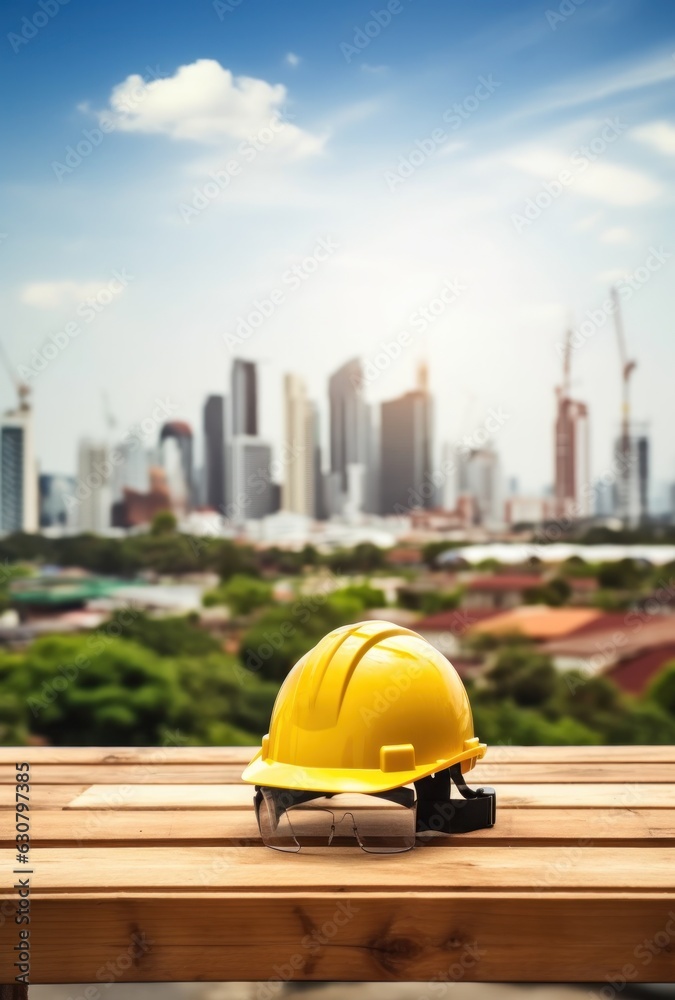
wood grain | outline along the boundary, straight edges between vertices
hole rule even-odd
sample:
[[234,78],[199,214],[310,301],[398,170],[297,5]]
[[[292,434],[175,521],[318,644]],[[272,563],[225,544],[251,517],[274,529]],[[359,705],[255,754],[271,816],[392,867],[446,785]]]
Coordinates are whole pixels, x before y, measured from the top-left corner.
[[237,847],[151,847],[89,848],[84,856],[78,848],[34,848],[30,859],[36,872],[35,889],[39,893],[185,891],[190,889],[261,892],[270,888],[302,891],[379,890],[388,889],[397,893],[425,891],[506,890],[513,891],[610,890],[628,892],[647,890],[675,893],[675,849],[651,847],[648,851],[617,847],[594,848],[583,846],[561,850],[557,847],[493,847],[486,843],[480,850],[464,846],[458,837],[450,850],[417,850],[397,855],[364,854],[356,848],[315,848],[293,856],[269,850],[250,850]]
[[[155,762],[198,764],[207,763],[237,764],[246,765],[259,747],[198,747],[168,746],[164,747],[0,747],[0,764],[14,765],[17,760],[40,764],[97,764],[142,763]],[[564,746],[556,747],[493,745],[488,748],[485,763],[551,763],[556,764],[579,763],[675,763],[675,746]]]
[[[16,876],[5,877],[5,859],[12,865],[14,834],[14,766],[17,760],[31,762],[32,978],[34,983],[119,982],[262,979],[258,1000],[277,1000],[279,979],[393,981],[591,981],[667,982],[675,980],[675,747],[495,747],[469,777],[472,785],[494,784],[499,794],[495,828],[423,842],[411,853],[395,856],[369,856],[352,847],[313,849],[296,856],[272,852],[261,846],[252,807],[252,790],[239,777],[254,748],[0,748],[0,886],[9,887]],[[14,891],[0,891],[0,982],[13,980]]]
[[[31,782],[32,786],[48,784],[208,784],[241,783],[242,764],[203,763],[199,764],[148,761],[140,764],[34,764],[31,769]],[[511,783],[536,784],[575,783],[638,783],[652,784],[675,783],[675,763],[633,764],[599,763],[544,764],[508,762],[497,763],[489,761],[477,765],[467,778],[472,785]],[[15,770],[13,765],[0,764],[0,784],[15,784]]]
[[[252,808],[245,807],[223,811],[158,810],[39,810],[31,818],[31,838],[34,846],[101,845],[119,846],[208,844],[225,846],[242,842],[259,845],[260,839]],[[500,805],[497,824],[493,828],[460,835],[461,845],[499,844],[504,845],[577,845],[582,841],[588,845],[657,846],[675,845],[675,810],[655,809],[630,809],[614,813],[599,809],[558,809],[554,817],[548,809],[513,809]],[[0,813],[0,848],[14,843],[13,815]],[[432,846],[455,846],[456,838],[436,838]]]
[[[71,809],[213,809],[242,808],[250,805],[253,794],[252,786],[243,784],[229,785],[178,785],[129,784],[125,785],[92,785],[77,796],[73,796],[65,807]],[[675,808],[675,785],[654,785],[586,784],[582,785],[520,784],[498,784],[498,806],[530,808],[544,807],[557,808]]]
[[[98,982],[109,980],[111,966],[118,982],[257,980],[259,1000],[279,997],[279,980],[298,979],[325,981],[436,981],[422,992],[424,996],[442,994],[443,984],[458,981],[605,982],[620,973],[637,982],[668,982],[674,980],[673,949],[656,948],[650,959],[643,942],[652,942],[672,924],[673,898],[657,894],[589,896],[565,893],[534,897],[512,894],[432,895],[398,896],[394,893],[284,894],[267,892],[254,897],[238,893],[221,896],[188,895],[156,897],[133,895],[103,898],[34,899],[33,906],[33,981],[49,983]],[[0,929],[0,979],[11,977],[13,926],[8,920]]]

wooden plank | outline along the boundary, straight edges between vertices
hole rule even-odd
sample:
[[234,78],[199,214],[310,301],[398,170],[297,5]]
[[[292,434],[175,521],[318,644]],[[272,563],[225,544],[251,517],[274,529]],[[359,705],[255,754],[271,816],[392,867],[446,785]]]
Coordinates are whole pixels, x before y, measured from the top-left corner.
[[173,763],[200,764],[204,763],[245,765],[260,747],[220,747],[178,746],[150,747],[54,747],[31,746],[27,747],[0,747],[0,764],[14,766],[16,762],[26,761],[32,764],[78,764]]
[[116,892],[209,890],[262,892],[270,889],[293,891],[387,891],[399,894],[422,891],[593,891],[597,890],[631,892],[656,891],[675,894],[675,849],[655,847],[647,849],[604,847],[600,857],[596,848],[521,847],[501,848],[486,845],[480,850],[462,845],[459,838],[452,850],[422,849],[399,855],[371,855],[349,847],[308,849],[298,854],[227,847],[89,847],[84,864],[81,850],[68,848],[37,848],[31,851],[35,893],[97,892],[106,895]]
[[[82,794],[86,788],[85,784],[78,785],[39,785],[31,786],[29,797],[30,811],[46,808],[56,808],[65,806]],[[0,785],[0,816],[2,810],[14,810],[15,804],[15,788],[11,785]]]
[[[236,764],[187,764],[161,763],[100,765],[90,764],[34,764],[31,769],[31,782],[33,786],[47,784],[216,784],[241,782],[242,765]],[[552,764],[518,763],[498,764],[480,763],[469,775],[469,780],[473,785],[510,783],[514,784],[583,783],[639,783],[652,784],[675,783],[675,764],[659,763],[647,767],[643,764],[596,763],[592,764]],[[0,784],[13,784],[16,780],[13,766],[0,764]]]
[[[675,786],[668,784],[661,785],[617,784],[583,784],[579,785],[555,784],[497,784],[498,806],[530,808],[664,808],[675,809]],[[253,793],[252,786],[243,784],[231,785],[138,785],[92,785],[68,803],[64,808],[73,809],[207,809],[240,808],[251,805]],[[52,786],[40,786],[44,789]]]
[[[610,894],[598,897],[561,893],[530,898],[513,894],[427,894],[399,897],[392,893],[287,895],[267,892],[254,896],[236,893],[217,896],[183,894],[178,897],[127,896],[108,899],[71,898],[56,900],[34,897],[32,905],[32,982],[37,983],[98,982],[113,969],[116,982],[256,980],[260,1000],[279,996],[279,982],[290,979],[324,981],[405,981],[432,984],[434,993],[444,992],[453,981],[570,982],[671,982],[674,976],[672,945],[658,948],[653,942],[673,939],[673,898],[651,894],[640,897]],[[0,979],[11,978],[16,928],[9,919],[0,928]]]
[[[83,764],[51,764],[43,765],[38,763],[31,766],[30,781],[32,786],[51,784],[68,785],[145,783],[160,784],[198,784],[237,783],[241,780],[242,766],[238,764],[183,764],[161,763],[107,765]],[[15,770],[8,765],[0,765],[0,785],[15,784]]]
[[[257,747],[206,747],[169,746],[163,747],[0,747],[0,763],[12,766],[18,761],[27,761],[33,764],[116,764],[133,763],[240,764],[244,766],[258,749]],[[485,760],[485,764],[534,763],[538,764],[617,763],[675,764],[675,746],[566,746],[554,747],[494,745],[489,747]]]
[[[252,808],[241,808],[224,811],[156,810],[90,810],[84,814],[79,810],[40,810],[31,817],[31,841],[34,847],[59,845],[126,846],[156,844],[160,846],[199,844],[217,846],[261,844]],[[481,845],[578,845],[581,839],[587,846],[610,844],[625,846],[667,846],[675,843],[675,809],[629,809],[618,811],[583,809],[512,809],[500,807],[496,827],[450,838],[438,837],[432,846]],[[13,815],[5,813],[5,823],[0,813],[0,847],[11,847],[14,842]]]

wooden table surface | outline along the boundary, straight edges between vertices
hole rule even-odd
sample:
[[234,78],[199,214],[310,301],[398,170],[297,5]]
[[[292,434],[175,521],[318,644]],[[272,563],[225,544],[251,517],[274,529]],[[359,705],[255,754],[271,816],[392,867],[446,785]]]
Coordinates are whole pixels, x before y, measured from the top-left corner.
[[251,748],[0,748],[0,983],[12,983],[18,931],[14,918],[17,896],[13,886],[15,862],[15,762],[30,762],[31,983],[90,983],[134,981],[270,980],[270,999],[279,980],[532,981],[675,981],[675,747],[492,748],[470,776],[472,785],[491,784],[497,788],[497,821],[494,829],[437,839],[404,855],[375,856],[345,846],[285,856],[261,846],[252,806],[252,788],[239,782],[242,767],[252,754]]

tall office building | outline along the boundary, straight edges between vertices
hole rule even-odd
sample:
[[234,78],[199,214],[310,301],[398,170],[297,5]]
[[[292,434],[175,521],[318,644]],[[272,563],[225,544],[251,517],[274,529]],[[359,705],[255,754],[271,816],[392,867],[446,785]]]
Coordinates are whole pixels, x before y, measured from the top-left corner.
[[38,481],[39,493],[39,522],[40,528],[61,528],[70,527],[73,519],[71,514],[66,505],[65,497],[74,495],[76,487],[76,481],[74,477],[70,476],[51,474],[41,474]]
[[232,417],[232,436],[245,435],[254,437],[258,435],[258,392],[256,363],[241,359],[235,359],[232,366],[231,383]]
[[7,532],[23,531],[35,533],[38,529],[39,514],[38,495],[38,477],[34,446],[32,411],[27,403],[22,403],[17,409],[6,413],[0,419],[0,531]]
[[259,437],[257,365],[253,362],[234,359],[231,372],[231,390],[225,405],[225,514],[232,520],[239,523],[248,519],[261,518],[272,512],[274,505],[274,491],[271,475],[271,447]]
[[166,472],[167,481],[174,508],[179,514],[186,514],[194,504],[193,440],[192,429],[185,421],[169,421],[162,426],[159,439],[161,463]]
[[315,446],[316,416],[314,408],[308,398],[304,380],[294,374],[285,374],[284,379],[284,442],[282,451],[283,469],[282,509],[309,517],[315,517]]
[[218,511],[222,511],[225,503],[225,398],[221,395],[210,395],[204,404],[203,417],[204,443],[204,498],[206,506]]
[[[348,467],[353,466],[361,466],[365,469],[367,457],[367,415],[363,392],[363,377],[361,361],[356,358],[347,362],[330,377],[329,384],[330,428],[330,469],[338,476],[339,494],[334,503],[340,504],[340,496],[346,500],[349,487]],[[331,514],[341,512],[332,509]]]
[[468,496],[472,497],[475,523],[491,528],[497,528],[504,524],[504,503],[500,461],[498,454],[494,449],[487,447],[475,449],[459,449],[457,457],[458,468],[457,487],[459,497]]
[[238,435],[232,439],[232,473],[235,486],[230,514],[233,520],[240,523],[246,520],[263,518],[274,511],[274,485],[271,479],[271,447],[255,436]]
[[137,491],[144,492],[149,488],[151,463],[149,452],[143,441],[144,434],[140,426],[134,426],[121,442],[114,447],[116,458],[111,476],[111,488],[112,502],[117,503],[123,499],[125,489],[130,488]]
[[77,526],[80,531],[98,534],[105,532],[111,525],[111,474],[112,466],[106,445],[86,439],[80,442],[78,454],[77,483],[74,494],[75,504],[72,504],[70,498],[66,498],[66,506],[70,509],[74,508],[74,513]]
[[381,512],[386,515],[406,512],[414,508],[432,508],[436,503],[436,487],[432,478],[432,401],[427,389],[426,379],[421,375],[419,388],[396,399],[383,403],[381,409]]
[[614,514],[628,527],[635,527],[649,519],[649,494],[650,452],[648,430],[645,424],[633,423],[629,427],[628,442],[624,442],[622,434],[617,435],[614,450],[615,459],[614,466],[616,473],[613,494]]

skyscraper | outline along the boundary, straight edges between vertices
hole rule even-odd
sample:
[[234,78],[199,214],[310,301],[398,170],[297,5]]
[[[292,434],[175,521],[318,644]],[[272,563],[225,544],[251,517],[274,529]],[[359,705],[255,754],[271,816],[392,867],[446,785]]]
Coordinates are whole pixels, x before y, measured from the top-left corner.
[[60,527],[70,526],[72,518],[66,506],[65,496],[74,494],[76,482],[73,476],[49,474],[40,474],[39,479],[39,523],[41,528]]
[[238,522],[248,519],[263,517],[270,513],[274,505],[271,472],[271,447],[258,436],[258,406],[257,367],[254,362],[234,359],[231,372],[231,391],[225,407],[225,514],[231,519]]
[[557,408],[555,426],[555,453],[554,500],[556,517],[582,518],[591,515],[591,504],[588,408],[585,403],[573,400],[570,395],[571,340],[569,331],[565,339],[563,355],[563,384],[556,388]]
[[256,363],[240,359],[234,359],[232,367],[231,379],[232,419],[232,436],[243,435],[258,436],[258,396]]
[[386,514],[403,513],[413,508],[429,508],[435,505],[436,488],[432,480],[432,400],[426,388],[426,383],[421,380],[420,387],[396,399],[383,403],[381,409],[381,513]]
[[167,479],[174,506],[181,513],[187,513],[193,505],[194,495],[193,450],[193,436],[191,427],[184,421],[169,421],[161,427],[159,442],[162,467],[166,470]]
[[[100,534],[109,528],[111,523],[111,479],[112,463],[110,462],[106,445],[86,439],[80,442],[78,454],[78,468],[77,483],[74,495],[76,505],[75,512],[75,520],[80,531]],[[66,508],[70,508],[70,498],[66,498]]]
[[361,361],[357,357],[347,362],[330,377],[329,384],[330,428],[330,459],[331,471],[339,475],[339,486],[342,493],[346,495],[348,488],[348,466],[359,465],[365,467],[367,452],[367,433],[366,408],[363,392],[363,377]]
[[282,509],[309,517],[315,517],[315,448],[316,416],[314,408],[308,398],[304,381],[298,375],[286,374],[284,378],[284,445],[282,450],[283,470]]
[[503,493],[499,455],[491,446],[473,449],[459,448],[457,459],[458,475],[458,497],[467,496],[472,497],[475,522],[489,528],[496,528],[502,525],[504,520]]
[[204,404],[203,417],[204,443],[204,489],[206,506],[221,512],[225,504],[225,398],[221,395],[210,395]]
[[271,447],[256,437],[244,435],[238,435],[232,439],[232,470],[235,487],[229,513],[232,519],[239,523],[249,519],[260,519],[270,514],[273,509],[273,484],[271,478]]
[[616,471],[613,493],[614,501],[614,514],[628,527],[635,527],[649,518],[649,470],[650,461],[648,428],[643,424],[632,422],[628,426],[628,434],[625,440],[623,432],[617,436],[614,449],[615,455],[614,467]]
[[3,415],[0,419],[0,530],[7,532],[19,531],[34,532],[38,531],[38,478],[34,447],[32,412],[28,404],[22,402],[18,408]]

